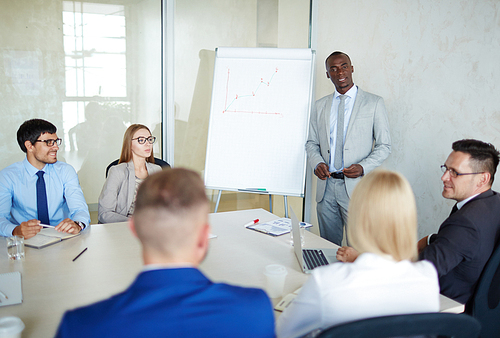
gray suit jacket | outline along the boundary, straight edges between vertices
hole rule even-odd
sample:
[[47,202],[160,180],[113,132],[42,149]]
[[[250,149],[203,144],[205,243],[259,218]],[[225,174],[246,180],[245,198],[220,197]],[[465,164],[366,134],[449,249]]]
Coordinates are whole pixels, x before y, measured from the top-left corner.
[[[359,87],[347,131],[344,146],[344,167],[348,167],[353,164],[360,164],[366,174],[378,167],[389,155],[391,151],[391,142],[387,112],[382,97],[362,91]],[[322,161],[328,165],[330,160],[330,114],[334,93],[317,100],[311,114],[309,135],[306,144],[306,149],[309,163],[313,169]],[[316,201],[320,202],[323,198],[327,181],[318,179]],[[355,186],[361,177],[353,179],[345,177],[345,183],[348,195],[350,196]]]
[[[119,164],[110,168],[107,179],[104,185],[98,201],[98,222],[103,223],[122,222],[128,220],[127,215],[133,200],[135,189],[135,172],[133,162],[129,162]],[[161,166],[147,162],[146,163],[148,175],[161,171]]]

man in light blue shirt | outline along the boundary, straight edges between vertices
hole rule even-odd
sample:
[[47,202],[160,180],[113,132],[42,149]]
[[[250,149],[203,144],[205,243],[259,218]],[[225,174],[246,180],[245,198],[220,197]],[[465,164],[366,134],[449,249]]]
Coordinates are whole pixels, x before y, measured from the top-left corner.
[[66,163],[57,161],[57,152],[62,140],[58,138],[56,133],[57,129],[52,123],[39,119],[33,119],[24,122],[20,127],[17,133],[17,139],[22,151],[26,153],[26,157],[23,161],[15,163],[0,171],[0,235],[5,236],[17,235],[23,236],[27,239],[36,235],[42,228],[41,224],[53,225],[57,231],[72,233],[78,233],[90,224],[90,217],[87,205],[80,187],[77,174],[73,167]]

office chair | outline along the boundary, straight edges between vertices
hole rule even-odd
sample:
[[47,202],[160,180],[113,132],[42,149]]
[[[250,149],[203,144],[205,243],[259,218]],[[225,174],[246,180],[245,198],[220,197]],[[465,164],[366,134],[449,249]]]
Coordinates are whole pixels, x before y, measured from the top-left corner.
[[498,243],[496,249],[488,261],[480,277],[475,290],[465,307],[465,313],[469,314],[478,320],[481,324],[480,338],[499,337],[500,335],[500,249]]
[[480,329],[480,324],[476,319],[466,314],[436,313],[425,313],[421,314],[416,314],[398,315],[370,318],[337,325],[329,328],[321,332],[317,338],[349,337],[350,338],[373,338],[406,337],[427,335],[443,337],[466,338],[471,338],[478,337]]
[[[154,157],[155,162],[153,162],[163,168],[170,168],[170,165],[165,161],[161,159]],[[109,169],[113,166],[118,164],[119,160],[120,159],[117,159],[109,164],[106,169],[105,176],[107,179],[108,175]]]

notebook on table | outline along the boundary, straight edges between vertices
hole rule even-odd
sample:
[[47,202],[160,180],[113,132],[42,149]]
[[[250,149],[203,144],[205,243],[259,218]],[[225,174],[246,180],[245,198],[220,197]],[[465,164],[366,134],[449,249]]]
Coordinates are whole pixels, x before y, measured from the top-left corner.
[[336,258],[337,249],[317,248],[313,248],[303,249],[302,246],[300,234],[300,227],[298,219],[295,214],[291,206],[290,207],[290,213],[292,222],[292,226],[294,249],[295,254],[304,273],[309,273],[315,268],[319,266],[327,265],[338,261]]
[[38,234],[24,241],[25,246],[40,249],[48,246],[79,235],[81,233],[73,234],[57,231],[53,228],[43,228]]

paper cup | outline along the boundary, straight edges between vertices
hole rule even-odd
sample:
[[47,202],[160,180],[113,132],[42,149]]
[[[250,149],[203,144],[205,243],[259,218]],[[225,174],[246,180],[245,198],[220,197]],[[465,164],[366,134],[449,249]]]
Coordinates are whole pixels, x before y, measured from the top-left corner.
[[286,267],[282,265],[276,264],[272,264],[266,266],[264,270],[264,274],[266,278],[266,291],[270,298],[278,298],[283,295],[284,285],[287,273]]
[[13,316],[7,317],[0,317],[0,338],[21,338],[21,334],[25,327],[25,326],[21,319]]

